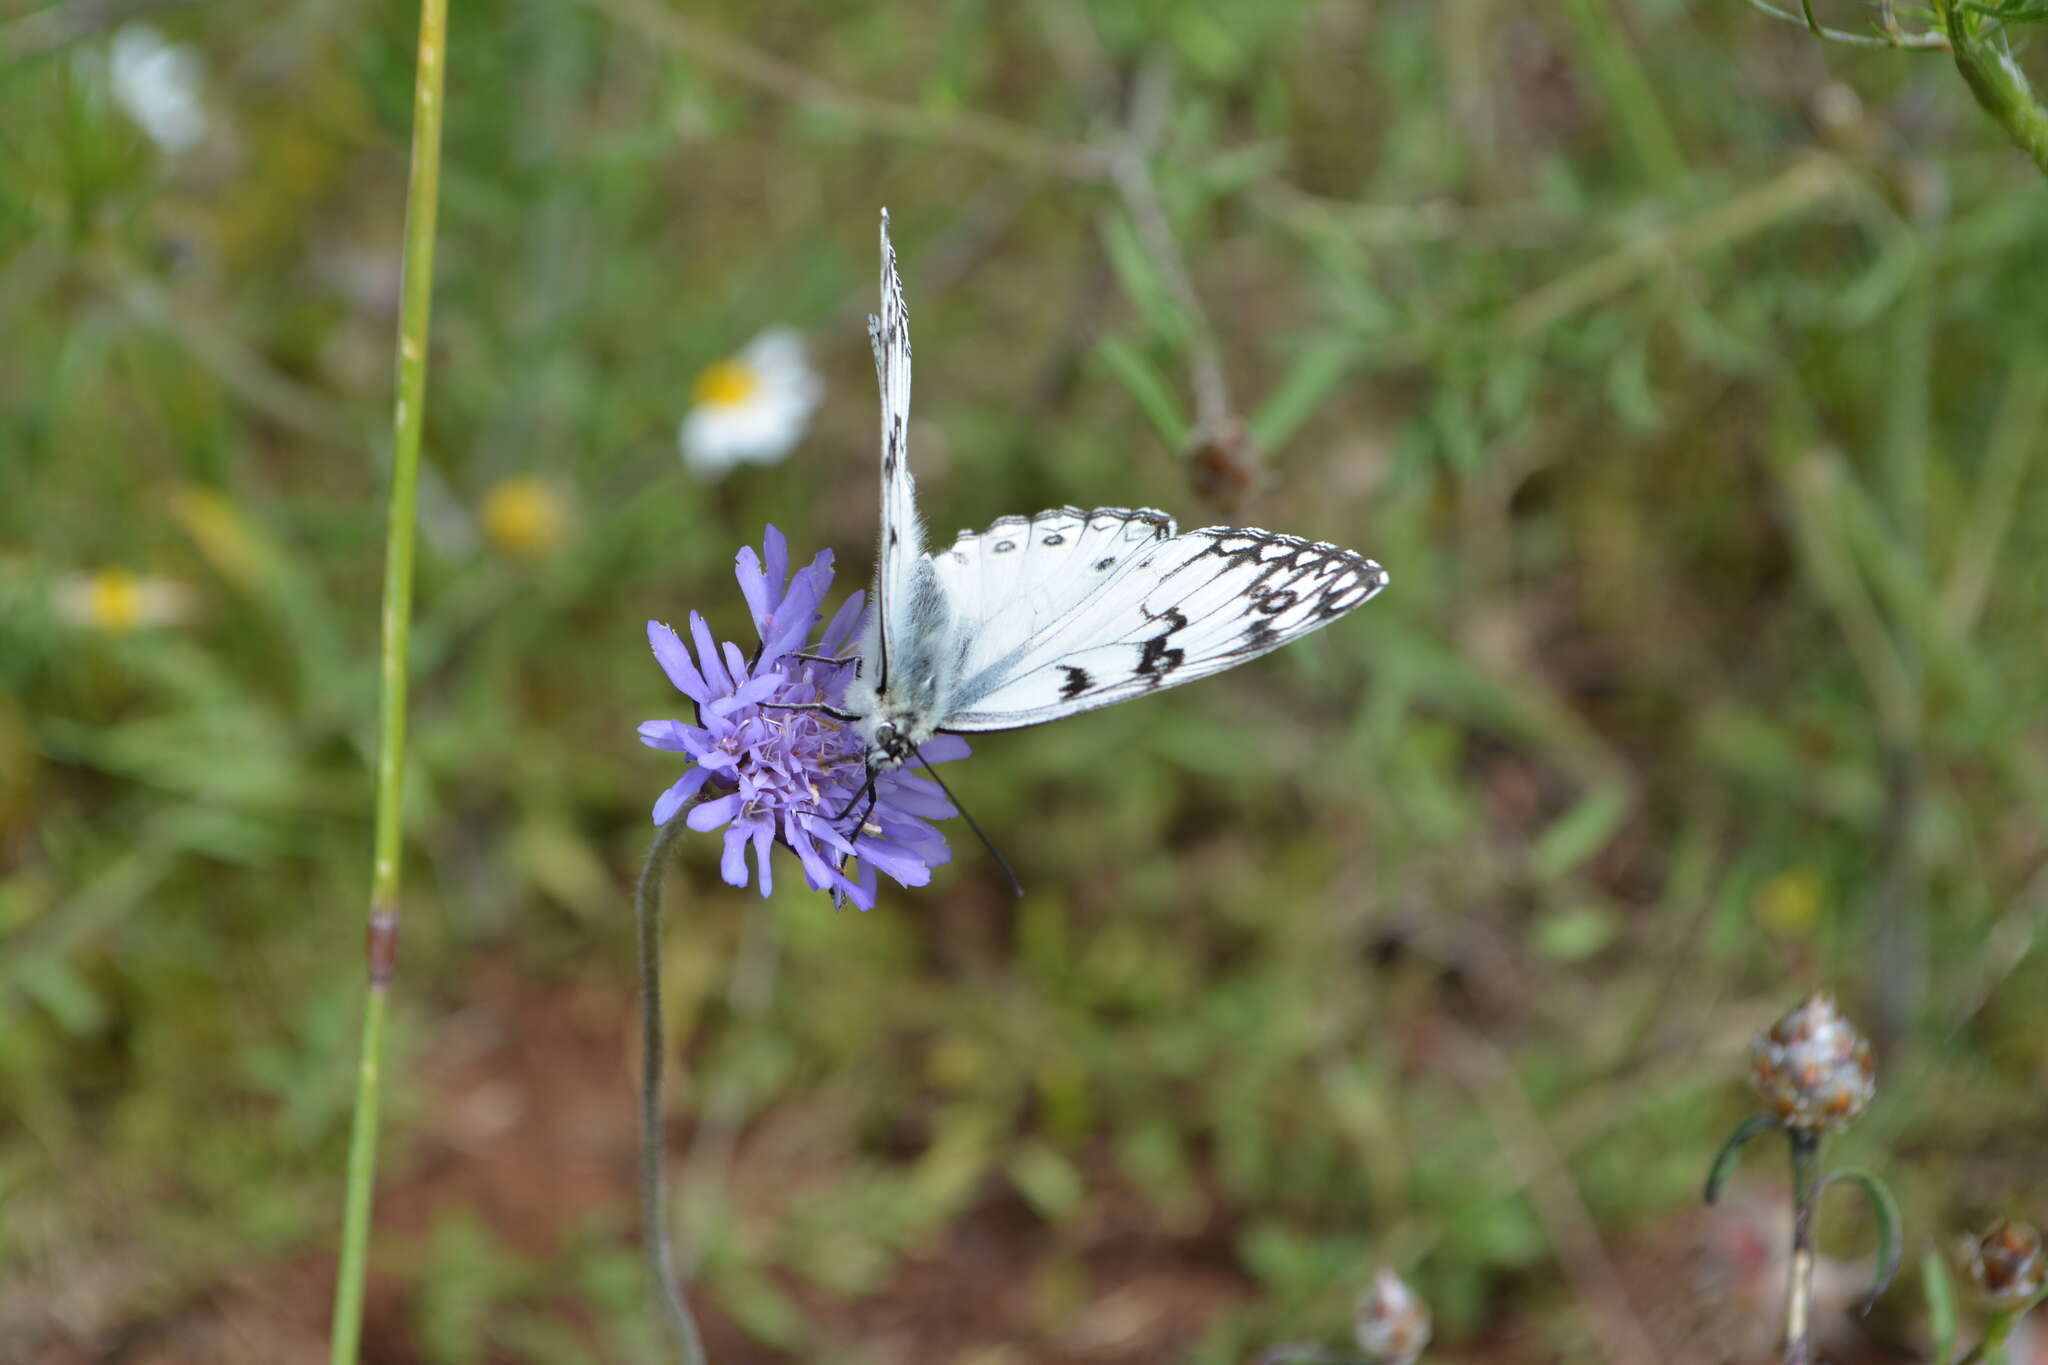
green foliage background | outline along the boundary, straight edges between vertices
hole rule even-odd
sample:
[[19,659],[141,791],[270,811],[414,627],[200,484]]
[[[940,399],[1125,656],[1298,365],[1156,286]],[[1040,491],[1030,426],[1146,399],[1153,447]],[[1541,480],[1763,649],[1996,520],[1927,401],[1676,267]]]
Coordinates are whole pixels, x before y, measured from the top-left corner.
[[[731,556],[770,520],[862,580],[873,534],[873,389],[861,324],[873,298],[875,209],[892,208],[919,341],[917,459],[930,518],[942,530],[1065,502],[1163,506],[1189,526],[1229,516],[1360,547],[1392,571],[1385,597],[1301,647],[1163,699],[981,744],[951,780],[1031,888],[1017,903],[961,827],[933,887],[839,915],[788,875],[772,903],[720,885],[713,841],[686,845],[671,911],[681,1179],[715,1355],[735,1360],[1241,1360],[1276,1339],[1337,1336],[1374,1263],[1413,1271],[1452,1358],[1586,1359],[1598,1313],[1574,1206],[1619,1263],[1672,1235],[1741,1097],[1744,1038],[1813,985],[1835,989],[1881,1043],[1881,1101],[1848,1146],[1895,1181],[1922,1242],[1987,1208],[2048,1214],[2041,1123],[2048,617],[2048,196],[1938,56],[1831,48],[1736,3],[925,3],[838,10],[777,0],[667,12],[648,0],[457,0],[453,14],[418,615],[404,942],[372,1321],[374,1360],[646,1360],[653,1347],[631,1242],[628,883],[671,768],[632,728],[683,707],[646,654],[647,617],[744,627]],[[108,99],[99,35],[29,53],[25,17],[0,32],[0,1133],[0,1356],[68,1362],[141,1337],[166,1359],[316,1359],[337,1212],[361,972],[383,491],[414,11],[382,3],[174,8],[153,20],[202,54],[215,133],[199,152],[166,160]],[[788,462],[695,483],[673,448],[692,374],[777,322],[808,330],[830,397]],[[1208,329],[1265,460],[1238,506],[1207,504],[1187,452],[1189,346]],[[104,564],[185,582],[202,607],[185,627],[105,635],[62,620],[54,586]],[[1206,323],[1095,166],[1149,80],[1168,92],[1148,161]],[[474,511],[500,479],[547,478],[574,507],[570,534],[535,561],[494,551]],[[1705,1292],[1675,1280],[1629,1290],[1645,1322]]]

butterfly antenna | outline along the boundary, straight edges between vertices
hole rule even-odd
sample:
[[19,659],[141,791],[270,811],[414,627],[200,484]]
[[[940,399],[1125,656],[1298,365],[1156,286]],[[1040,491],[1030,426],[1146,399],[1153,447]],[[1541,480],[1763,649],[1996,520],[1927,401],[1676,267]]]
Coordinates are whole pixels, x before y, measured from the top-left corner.
[[1014,895],[1022,899],[1024,891],[1020,880],[1002,853],[993,843],[972,816],[953,795],[948,787],[922,755],[918,753],[917,761],[927,774],[938,784],[948,800],[952,802],[971,829],[1000,867],[1009,883]]

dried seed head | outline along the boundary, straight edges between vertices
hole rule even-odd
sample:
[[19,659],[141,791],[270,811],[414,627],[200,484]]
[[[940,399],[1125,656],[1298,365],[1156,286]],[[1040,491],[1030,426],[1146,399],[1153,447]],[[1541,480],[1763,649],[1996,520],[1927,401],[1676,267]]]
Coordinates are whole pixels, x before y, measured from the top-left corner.
[[2048,1254],[2044,1254],[2042,1232],[2028,1223],[2001,1219],[1980,1236],[1964,1238],[1959,1255],[1967,1278],[1989,1308],[2010,1311],[2031,1303],[2048,1285]]
[[1869,1044],[1836,1009],[1830,997],[1817,992],[1753,1042],[1751,1078],[1755,1090],[1791,1130],[1813,1133],[1843,1129],[1864,1110],[1875,1093],[1874,1068]]
[[1359,1298],[1354,1319],[1354,1339],[1367,1359],[1387,1365],[1412,1365],[1431,1338],[1431,1320],[1427,1306],[1395,1271],[1384,1267],[1376,1273],[1372,1287]]

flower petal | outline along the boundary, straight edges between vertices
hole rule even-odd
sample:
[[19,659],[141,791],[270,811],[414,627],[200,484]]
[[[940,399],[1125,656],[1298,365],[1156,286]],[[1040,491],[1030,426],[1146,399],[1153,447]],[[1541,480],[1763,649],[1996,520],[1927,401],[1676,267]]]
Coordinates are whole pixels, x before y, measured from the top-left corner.
[[884,788],[879,804],[905,815],[929,820],[949,818],[959,813],[937,784],[928,780],[899,776]]
[[771,823],[763,821],[753,829],[753,843],[761,893],[765,899],[772,893],[771,855],[774,841],[774,829]]
[[887,840],[864,836],[856,844],[861,860],[883,871],[904,886],[923,885],[929,881],[930,873],[925,863],[909,851]]
[[757,633],[765,640],[773,624],[773,615],[781,586],[780,578],[772,584],[764,572],[759,558],[752,547],[742,547],[736,557],[736,577],[757,629]]
[[717,698],[705,707],[710,715],[725,717],[742,708],[756,704],[773,696],[786,682],[780,673],[768,673],[743,683],[728,697]]
[[736,887],[744,887],[748,883],[746,852],[748,841],[748,832],[743,826],[736,824],[725,833],[721,866],[721,877],[727,884]]
[[943,734],[933,736],[920,746],[919,755],[925,762],[934,764],[953,761],[969,756],[972,751],[967,741],[959,735]]
[[647,624],[649,642],[658,662],[674,685],[693,700],[701,704],[713,694],[692,662],[688,651],[672,628],[662,623],[650,620]]
[[690,623],[692,637],[695,643],[704,678],[709,685],[712,694],[725,694],[732,691],[734,684],[721,665],[717,645],[702,615],[693,610]]
[[787,579],[789,559],[787,541],[779,529],[771,523],[765,525],[763,539],[763,557],[767,578],[779,599]]
[[680,779],[667,789],[657,801],[653,810],[653,823],[658,826],[665,825],[685,803],[694,797],[711,775],[709,771],[701,767],[693,767]]
[[856,590],[846,600],[834,615],[821,638],[819,653],[837,654],[845,644],[856,636],[864,622],[866,596],[864,590]]
[[738,793],[733,793],[693,806],[685,820],[688,827],[699,832],[706,832],[726,823],[740,810],[742,799]]
[[669,751],[692,752],[693,748],[689,734],[693,729],[673,719],[645,721],[638,728],[638,734],[642,742],[649,747]]
[[746,657],[736,644],[727,642],[722,645],[724,662],[733,680],[735,690],[739,684],[750,676]]

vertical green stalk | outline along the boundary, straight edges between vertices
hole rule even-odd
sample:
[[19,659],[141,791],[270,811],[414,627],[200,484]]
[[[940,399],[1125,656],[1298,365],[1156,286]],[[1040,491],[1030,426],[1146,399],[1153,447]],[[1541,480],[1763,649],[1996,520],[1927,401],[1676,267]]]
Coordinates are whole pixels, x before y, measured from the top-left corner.
[[1632,153],[1648,181],[1661,189],[1675,184],[1685,173],[1686,162],[1654,87],[1622,33],[1606,0],[1570,0],[1566,7],[1610,107],[1630,143]]
[[368,927],[366,994],[357,1095],[350,1143],[342,1243],[331,1332],[331,1365],[354,1365],[358,1353],[374,1179],[385,1026],[398,939],[401,850],[401,810],[417,496],[437,208],[448,0],[422,0],[416,73],[413,136],[406,219],[391,481],[389,489],[386,572],[381,623],[381,698],[372,884]]

